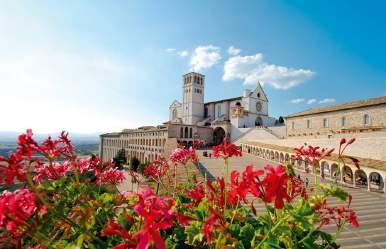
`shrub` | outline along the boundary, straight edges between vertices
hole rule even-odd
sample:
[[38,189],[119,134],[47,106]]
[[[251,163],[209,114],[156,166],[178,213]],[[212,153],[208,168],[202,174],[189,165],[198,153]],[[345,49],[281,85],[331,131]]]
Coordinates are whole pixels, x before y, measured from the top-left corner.
[[138,171],[138,167],[140,164],[140,162],[138,158],[136,157],[132,157],[130,160],[130,170],[133,171],[137,172]]
[[[115,186],[124,180],[123,172],[113,167],[112,163],[102,163],[99,158],[78,159],[73,150],[72,145],[65,132],[56,141],[49,138],[39,145],[34,139],[30,130],[18,137],[17,152],[6,158],[0,157],[0,184],[12,185],[16,182],[23,183],[19,188],[13,191],[4,191],[0,196],[0,248],[116,248],[230,248],[338,248],[336,240],[347,222],[356,227],[358,226],[355,212],[350,208],[351,197],[335,184],[317,184],[310,190],[306,189],[302,180],[297,178],[291,165],[267,166],[263,169],[256,169],[248,165],[243,172],[234,171],[214,181],[182,183],[177,184],[175,171],[179,167],[184,167],[197,161],[194,149],[177,148],[171,155],[169,160],[161,158],[145,167],[144,175],[155,184],[156,190],[144,185],[136,172],[130,172],[131,176],[136,178],[139,188],[134,192],[119,192]],[[223,144],[213,148],[213,156],[224,160],[225,171],[228,171],[228,158],[241,155],[239,148],[225,140]],[[314,162],[329,154],[312,147],[296,149],[297,156]],[[332,221],[337,225],[336,234],[329,234],[321,229]],[[346,202],[344,206],[330,206],[327,197],[334,197]],[[258,213],[255,206],[259,202],[265,205],[265,211]],[[161,185],[164,191],[157,191]],[[39,154],[43,159],[37,158]]]

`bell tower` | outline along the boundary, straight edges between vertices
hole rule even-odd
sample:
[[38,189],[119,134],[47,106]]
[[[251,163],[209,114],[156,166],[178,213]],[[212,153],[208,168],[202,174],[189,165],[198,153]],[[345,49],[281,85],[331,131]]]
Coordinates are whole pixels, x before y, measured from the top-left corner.
[[201,74],[195,72],[191,72],[183,75],[183,106],[182,104],[183,122],[185,124],[196,124],[204,119],[204,82],[205,76]]

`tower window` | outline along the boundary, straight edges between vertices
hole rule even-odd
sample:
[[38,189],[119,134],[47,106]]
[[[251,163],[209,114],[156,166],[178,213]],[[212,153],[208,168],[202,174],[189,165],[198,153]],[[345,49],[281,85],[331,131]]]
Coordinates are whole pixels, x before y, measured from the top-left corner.
[[365,114],[363,117],[363,121],[364,125],[366,125],[370,124],[370,118],[368,114]]
[[257,96],[259,99],[261,95],[260,96],[260,92],[259,93],[258,91]]
[[311,120],[307,120],[307,128],[310,129],[311,127]]
[[296,122],[292,121],[292,129],[295,129],[295,123]]

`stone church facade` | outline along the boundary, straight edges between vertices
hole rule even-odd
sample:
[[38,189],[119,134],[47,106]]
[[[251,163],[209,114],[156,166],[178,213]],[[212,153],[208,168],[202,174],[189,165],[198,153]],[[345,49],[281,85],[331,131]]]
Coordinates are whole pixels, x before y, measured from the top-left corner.
[[188,145],[192,143],[194,139],[198,139],[202,140],[207,144],[217,144],[221,142],[225,136],[235,139],[243,133],[243,129],[248,128],[270,126],[274,125],[277,119],[268,116],[268,108],[269,100],[259,82],[254,90],[244,90],[243,95],[237,97],[207,102],[204,101],[205,91],[205,76],[195,72],[191,72],[182,76],[182,102],[175,100],[169,107],[169,120],[162,125],[141,127],[137,129],[126,129],[121,132],[107,133],[100,136],[101,141],[100,146],[100,154],[103,161],[107,161],[115,157],[120,150],[124,150],[128,158],[137,157],[141,162],[150,161],[162,156],[168,156],[178,143]]

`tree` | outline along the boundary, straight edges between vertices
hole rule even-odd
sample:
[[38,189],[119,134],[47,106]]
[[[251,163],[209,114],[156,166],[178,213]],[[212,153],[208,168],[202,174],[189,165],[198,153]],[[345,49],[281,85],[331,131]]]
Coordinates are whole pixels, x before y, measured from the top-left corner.
[[117,155],[113,158],[113,162],[114,162],[116,168],[121,169],[123,168],[123,165],[127,163],[126,151],[123,149],[122,149],[118,151]]
[[130,160],[130,170],[137,172],[138,171],[138,167],[140,164],[140,162],[138,158],[136,157],[132,157]]

